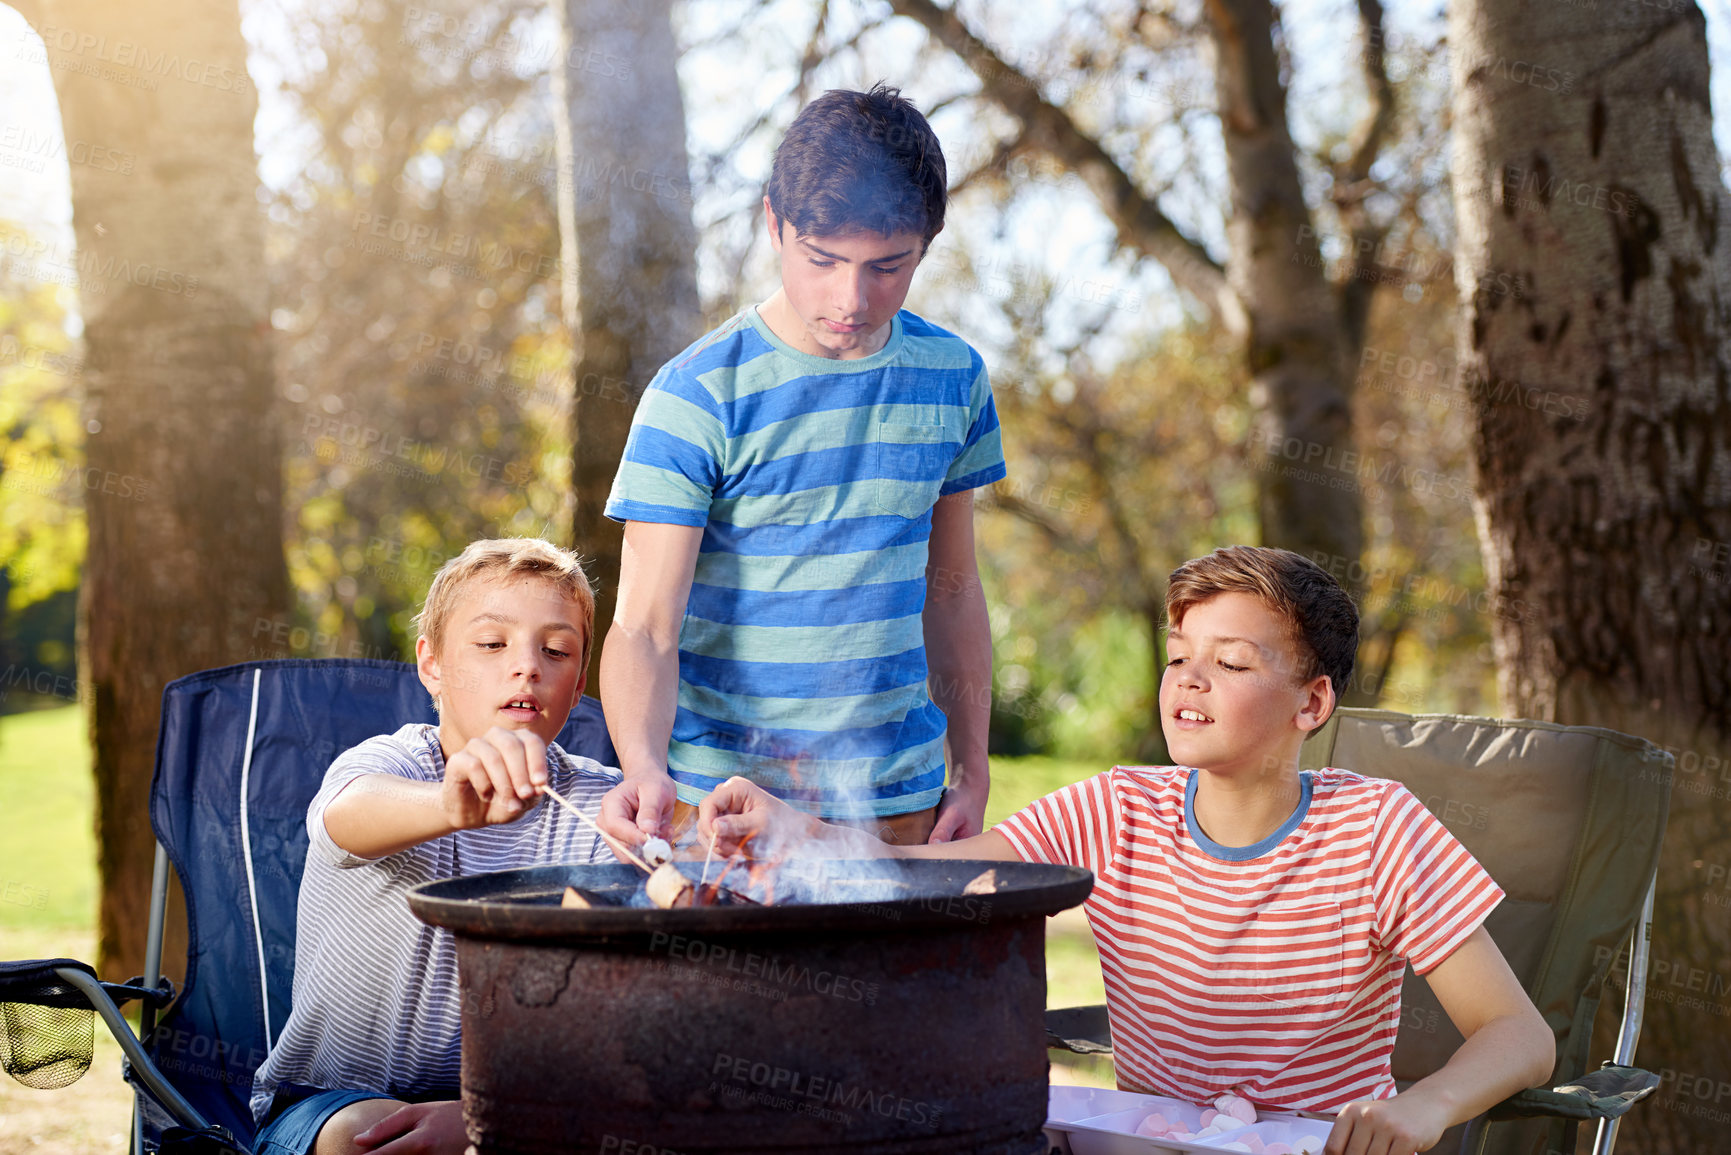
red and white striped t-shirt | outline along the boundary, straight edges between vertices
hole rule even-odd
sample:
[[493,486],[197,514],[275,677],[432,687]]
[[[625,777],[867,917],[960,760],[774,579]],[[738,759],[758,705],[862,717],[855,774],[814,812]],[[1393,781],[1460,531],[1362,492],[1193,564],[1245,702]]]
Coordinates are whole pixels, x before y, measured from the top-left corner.
[[1390,1061],[1399,1024],[1401,983],[1407,961],[1422,975],[1446,959],[1500,901],[1504,893],[1458,842],[1402,784],[1331,768],[1301,775],[1301,802],[1283,827],[1252,847],[1226,848],[1213,843],[1192,820],[1196,772],[1184,767],[1118,768],[1054,792],[996,826],[1024,860],[1077,865],[1092,870],[1097,880],[1085,907],[1099,947],[1120,1087],[1204,1102],[1230,1091],[1269,1107],[1333,1111],[1354,1100],[1394,1095]]

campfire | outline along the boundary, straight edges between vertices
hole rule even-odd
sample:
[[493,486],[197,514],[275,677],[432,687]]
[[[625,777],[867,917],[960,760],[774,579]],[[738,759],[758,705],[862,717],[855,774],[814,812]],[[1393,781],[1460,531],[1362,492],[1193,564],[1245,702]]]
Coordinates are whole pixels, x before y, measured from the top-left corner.
[[1041,1152],[1046,1100],[1044,918],[1085,899],[1092,876],[1072,867],[948,860],[813,860],[752,855],[749,844],[729,857],[681,849],[665,863],[554,866],[445,880],[418,887],[410,902],[417,916],[456,934],[463,1010],[463,1095],[471,1139],[479,1155],[501,1152],[658,1150],[716,1155],[751,1151],[1027,1155]]
[[[751,851],[755,835],[747,837],[724,862],[712,883],[710,879],[716,844],[710,843],[699,878],[694,882],[674,861],[674,849],[665,839],[648,838],[640,856],[611,836],[579,809],[557,793],[543,789],[544,793],[597,832],[621,859],[638,867],[645,875],[640,888],[587,891],[567,885],[559,901],[563,909],[593,909],[606,906],[653,907],[661,909],[739,905],[764,906],[776,903],[776,886],[786,859],[777,853],[759,861]],[[835,901],[836,880],[825,877],[818,882],[811,871],[788,871],[793,893],[786,901],[812,903]],[[843,884],[855,892],[840,901],[862,901],[862,887],[879,889],[878,900],[900,897],[880,885],[893,880],[893,874],[880,870],[874,880],[854,878]],[[963,886],[963,895],[982,895],[997,892],[997,870],[988,868]],[[722,882],[735,874],[736,868],[743,874],[730,886]]]

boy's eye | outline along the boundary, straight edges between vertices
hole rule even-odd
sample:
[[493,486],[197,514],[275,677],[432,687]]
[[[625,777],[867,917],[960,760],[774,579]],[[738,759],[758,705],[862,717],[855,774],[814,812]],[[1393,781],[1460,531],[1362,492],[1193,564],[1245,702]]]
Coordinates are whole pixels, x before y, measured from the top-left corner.
[[494,649],[503,647],[506,643],[499,641],[483,641],[475,643],[479,648],[486,649]]
[[1221,661],[1220,664],[1225,669],[1236,672],[1244,672],[1248,667],[1236,665]]
[[565,658],[570,656],[569,653],[556,647],[543,647],[545,652],[558,658]]
[[828,268],[833,267],[834,263],[833,261],[820,260],[813,258],[810,263],[819,268]]
[[880,267],[874,266],[873,271],[881,275],[893,275],[899,271],[899,266],[889,267]]
[[1185,660],[1181,657],[1170,657],[1167,663],[1167,667],[1175,667],[1181,664]]

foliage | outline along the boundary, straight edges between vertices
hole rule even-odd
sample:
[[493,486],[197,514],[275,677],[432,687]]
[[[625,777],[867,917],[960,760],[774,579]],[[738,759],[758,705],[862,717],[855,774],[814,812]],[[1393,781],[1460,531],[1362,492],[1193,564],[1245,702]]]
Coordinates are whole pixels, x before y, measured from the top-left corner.
[[[1241,445],[1249,417],[1224,350],[1208,343],[1206,331],[1194,328],[1154,339],[1144,353],[1104,368],[1094,365],[1083,342],[1069,352],[1065,369],[997,383],[996,392],[1011,475],[982,501],[981,550],[1006,608],[998,615],[1006,627],[994,638],[1000,687],[1014,699],[1037,683],[1045,748],[1067,755],[1137,760],[1164,756],[1155,699],[1165,576],[1182,560],[1227,542],[1247,540],[1254,533]],[[1022,325],[1030,340],[1040,312],[1031,308]]]
[[559,315],[560,248],[553,194],[556,165],[546,105],[546,70],[554,55],[543,11],[525,3],[442,8],[375,0],[360,7],[317,5],[292,28],[292,49],[279,63],[291,112],[281,141],[301,162],[271,200],[270,266],[278,326],[286,335],[280,361],[290,564],[307,645],[294,656],[409,656],[413,613],[439,564],[478,537],[527,535],[568,541],[570,357]]
[[[282,78],[266,156],[293,155],[292,171],[269,180],[269,268],[278,330],[289,552],[303,645],[258,654],[407,656],[412,613],[438,564],[474,537],[522,532],[569,540],[570,340],[559,321],[560,272],[548,71],[557,62],[546,11],[531,4],[435,5],[315,3],[254,49]],[[1157,756],[1158,607],[1166,573],[1181,560],[1227,542],[1254,540],[1247,386],[1232,343],[1220,330],[1174,308],[1159,267],[1119,251],[1081,182],[1027,150],[1003,152],[1016,131],[960,61],[881,9],[769,6],[740,3],[679,10],[707,298],[712,320],[770,292],[775,281],[755,215],[770,148],[802,102],[822,88],[888,78],[930,109],[950,156],[955,198],[909,304],[978,344],[992,368],[1012,477],[980,501],[978,528],[995,641],[994,751],[1044,750],[1110,759]],[[1365,342],[1436,366],[1425,389],[1372,359],[1359,374],[1356,433],[1365,457],[1444,485],[1367,483],[1368,552],[1327,564],[1367,575],[1358,699],[1404,708],[1480,709],[1488,699],[1487,618],[1466,477],[1464,393],[1447,387],[1453,294],[1447,190],[1436,163],[1444,81],[1433,46],[1389,38],[1398,114],[1370,204],[1391,229],[1373,264],[1395,284],[1377,296]],[[1221,179],[1208,71],[1191,19],[1099,3],[1073,5],[1062,22],[990,8],[978,26],[1177,218],[1218,247]],[[74,378],[0,359],[7,478],[76,469],[81,438]],[[9,489],[0,529],[13,609],[74,586],[84,538],[77,503]],[[1293,86],[1309,196],[1336,280],[1353,267],[1330,176],[1356,122],[1351,79],[1317,89],[1296,59]],[[55,291],[43,287],[0,300],[0,335],[31,327],[35,344],[72,356]],[[748,52],[763,64],[754,82],[708,99],[708,70]]]
[[81,352],[68,317],[69,288],[33,278],[27,255],[39,249],[36,239],[23,230],[0,221],[0,487],[0,667],[0,713],[77,696],[73,610],[88,537],[83,502],[86,479],[83,451]]
[[0,221],[0,428],[5,434],[0,446],[0,558],[6,566],[5,610],[17,612],[58,592],[75,589],[86,546],[82,496],[81,354],[67,327],[67,291],[58,284],[37,282],[15,274],[9,254],[32,252],[35,243],[28,233]]

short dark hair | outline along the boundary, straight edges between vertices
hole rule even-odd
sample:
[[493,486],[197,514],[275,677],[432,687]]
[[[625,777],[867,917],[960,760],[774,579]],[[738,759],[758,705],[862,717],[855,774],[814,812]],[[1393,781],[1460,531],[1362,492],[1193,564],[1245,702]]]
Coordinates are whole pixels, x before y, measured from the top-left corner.
[[1300,661],[1298,680],[1303,683],[1327,673],[1338,700],[1344,694],[1353,669],[1358,641],[1359,616],[1351,598],[1327,571],[1301,554],[1269,547],[1230,546],[1188,561],[1174,571],[1168,583],[1165,606],[1169,626],[1178,624],[1189,609],[1222,593],[1245,593],[1256,597],[1287,624]]
[[796,117],[775,152],[767,195],[776,217],[793,225],[797,235],[822,236],[866,229],[887,236],[901,232],[919,233],[927,246],[943,226],[947,191],[947,171],[938,138],[920,112],[894,88],[880,82],[869,91],[831,90],[809,103]]

